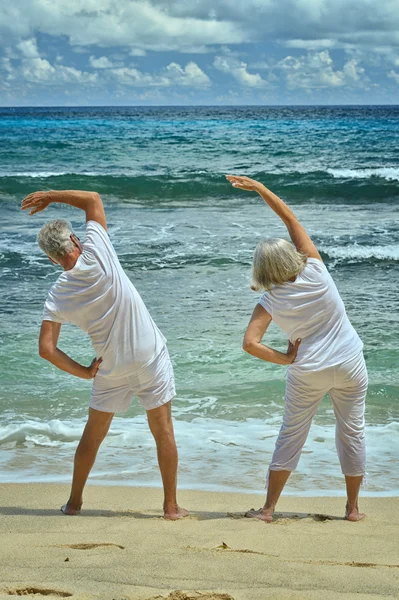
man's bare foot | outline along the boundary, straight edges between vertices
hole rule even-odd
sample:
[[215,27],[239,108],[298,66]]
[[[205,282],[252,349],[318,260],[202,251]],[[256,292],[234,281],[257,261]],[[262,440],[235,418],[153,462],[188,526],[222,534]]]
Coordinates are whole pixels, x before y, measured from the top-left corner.
[[178,520],[188,516],[189,512],[185,509],[175,505],[175,506],[168,509],[164,509],[164,519],[169,520]]
[[350,507],[348,503],[346,505],[345,519],[349,521],[355,522],[361,520],[366,516],[365,513],[360,513],[358,509],[358,506]]
[[245,513],[245,517],[251,518],[255,518],[259,520],[261,520],[265,522],[270,523],[273,521],[273,516],[274,510],[272,509],[268,509],[262,508],[258,510],[252,509]]
[[63,505],[60,510],[61,510],[62,513],[69,516],[74,516],[79,515],[81,511],[81,507],[79,508],[74,508],[67,503],[68,504]]

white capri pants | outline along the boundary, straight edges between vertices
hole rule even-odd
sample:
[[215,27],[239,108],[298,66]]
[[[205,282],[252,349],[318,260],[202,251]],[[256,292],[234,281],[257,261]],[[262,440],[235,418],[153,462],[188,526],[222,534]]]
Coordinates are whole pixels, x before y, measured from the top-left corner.
[[326,393],[330,394],[336,418],[336,447],[343,474],[349,476],[364,476],[366,459],[364,426],[365,400],[368,383],[368,376],[362,351],[355,358],[340,364],[319,371],[307,372],[292,368],[288,368],[283,422],[269,469],[274,471],[285,470],[292,471],[296,468],[314,416],[321,401]]

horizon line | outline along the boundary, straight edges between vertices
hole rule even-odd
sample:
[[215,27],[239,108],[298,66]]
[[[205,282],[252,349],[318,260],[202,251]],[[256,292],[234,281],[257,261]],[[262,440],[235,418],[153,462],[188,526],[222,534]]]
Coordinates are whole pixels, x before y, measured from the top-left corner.
[[157,104],[102,104],[64,105],[60,104],[38,105],[0,105],[0,110],[3,109],[61,108],[65,109],[82,108],[343,108],[354,107],[358,108],[377,107],[399,107],[399,103],[395,104],[388,103],[380,104],[362,104],[353,103],[349,104]]

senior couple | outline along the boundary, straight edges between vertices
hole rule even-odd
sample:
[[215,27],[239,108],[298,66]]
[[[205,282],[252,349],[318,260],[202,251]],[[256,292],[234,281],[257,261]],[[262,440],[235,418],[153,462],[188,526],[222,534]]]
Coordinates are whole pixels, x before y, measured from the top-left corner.
[[[83,243],[76,237],[67,221],[55,220],[44,225],[38,235],[39,246],[52,262],[61,266],[64,271],[51,288],[45,303],[39,342],[39,355],[60,369],[80,378],[93,380],[88,420],[75,454],[72,486],[69,499],[61,509],[65,515],[79,515],[82,506],[83,490],[100,446],[108,431],[115,412],[126,412],[135,396],[146,410],[149,427],[155,439],[164,492],[164,519],[175,520],[188,516],[188,511],[178,506],[176,494],[178,457],[171,414],[171,401],[175,394],[173,370],[164,337],[152,319],[139,294],[123,270],[109,237],[103,203],[98,193],[81,191],[40,191],[29,195],[22,201],[22,208],[32,215],[47,208],[51,203],[62,203],[83,210],[86,216],[86,235]],[[288,367],[283,421],[267,476],[267,497],[263,507],[246,515],[271,523],[277,501],[291,472],[296,468],[314,415],[325,394],[330,394],[336,418],[336,446],[346,484],[347,498],[345,519],[356,522],[365,516],[358,509],[358,495],[365,469],[364,412],[367,381],[362,342],[349,321],[337,289],[314,244],[289,207],[262,184],[247,177],[226,176],[234,188],[257,192],[286,225],[291,241],[273,238],[260,243],[255,250],[253,266],[253,289],[264,292],[253,313],[244,337],[243,350],[261,359]],[[89,334],[96,356],[89,366],[80,365],[57,347],[62,323],[73,323]],[[283,353],[262,344],[262,338],[273,319],[288,337],[288,350]]]

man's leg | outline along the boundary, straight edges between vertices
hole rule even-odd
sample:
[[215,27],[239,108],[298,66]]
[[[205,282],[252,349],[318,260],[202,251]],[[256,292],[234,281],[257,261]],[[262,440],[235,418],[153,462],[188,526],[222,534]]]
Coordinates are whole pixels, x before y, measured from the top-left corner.
[[179,507],[177,503],[177,477],[178,455],[175,441],[171,411],[171,403],[170,401],[160,407],[147,411],[147,417],[150,429],[156,442],[157,450],[158,462],[162,478],[164,490],[164,518],[173,520],[181,518],[188,515],[188,511]]
[[89,417],[75,454],[73,479],[70,497],[66,505],[62,508],[63,514],[74,515],[79,513],[82,505],[82,500],[83,490],[90,472],[94,464],[98,450],[109,429],[114,413],[104,412],[89,408]]

